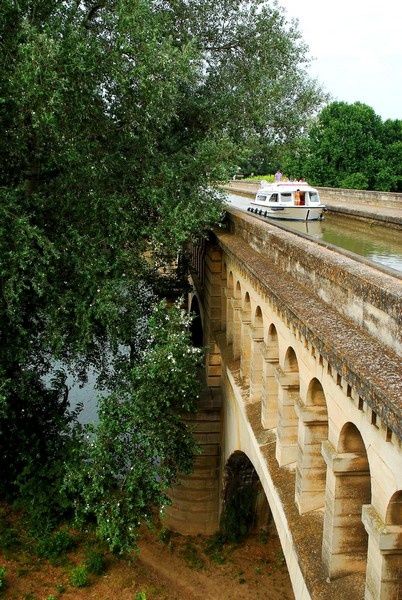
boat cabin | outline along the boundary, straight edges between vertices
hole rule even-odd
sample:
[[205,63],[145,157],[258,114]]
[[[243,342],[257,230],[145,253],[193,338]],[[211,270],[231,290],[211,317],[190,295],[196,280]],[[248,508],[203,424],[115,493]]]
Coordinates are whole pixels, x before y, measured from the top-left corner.
[[320,201],[319,194],[315,191],[307,191],[299,189],[292,191],[279,190],[275,192],[271,192],[268,190],[260,190],[257,195],[255,201],[259,203],[266,203],[274,205],[278,203],[286,205],[302,206],[309,205],[319,205]]

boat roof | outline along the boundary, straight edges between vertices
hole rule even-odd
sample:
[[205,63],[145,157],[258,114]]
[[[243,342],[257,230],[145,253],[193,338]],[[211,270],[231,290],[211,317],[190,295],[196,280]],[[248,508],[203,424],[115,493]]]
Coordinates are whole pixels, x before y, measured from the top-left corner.
[[262,191],[279,192],[292,192],[297,190],[306,191],[312,191],[316,192],[318,191],[314,188],[307,182],[303,180],[297,181],[281,181],[277,182],[269,183],[265,181],[261,181],[260,187],[257,193]]

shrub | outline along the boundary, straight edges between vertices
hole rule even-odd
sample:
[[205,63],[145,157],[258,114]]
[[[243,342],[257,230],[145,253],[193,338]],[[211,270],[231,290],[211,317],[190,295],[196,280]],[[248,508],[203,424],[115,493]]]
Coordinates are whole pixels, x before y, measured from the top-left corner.
[[253,522],[256,491],[252,489],[240,487],[234,490],[231,496],[225,502],[221,517],[220,528],[221,534],[225,542],[236,543],[242,542],[248,533]]
[[20,545],[20,541],[18,536],[18,532],[13,528],[7,525],[2,523],[0,531],[0,549],[4,552],[14,549]]
[[201,557],[200,557],[196,547],[190,542],[187,542],[184,548],[183,552],[183,556],[188,566],[195,569],[202,569],[204,566],[204,562]]
[[66,531],[60,530],[41,539],[38,543],[37,548],[37,552],[39,556],[51,560],[55,560],[70,550],[75,546],[75,539]]
[[218,564],[223,564],[226,562],[226,558],[223,552],[225,541],[224,536],[219,532],[210,537],[206,542],[205,547],[205,553],[210,556],[212,561]]
[[87,569],[85,565],[79,565],[72,569],[70,576],[70,582],[72,586],[78,588],[85,587],[89,584],[88,573]]
[[359,172],[355,172],[347,175],[340,179],[339,184],[341,188],[352,189],[365,190],[369,188],[369,184],[367,176],[364,174]]
[[4,567],[0,567],[0,591],[5,589],[6,585],[5,577],[6,575],[6,570]]
[[147,600],[147,597],[145,592],[141,591],[142,592],[138,592],[135,597],[135,600]]
[[106,569],[106,561],[102,553],[91,550],[87,553],[85,563],[86,568],[89,573],[96,575],[101,575]]
[[398,185],[398,175],[389,167],[384,167],[377,172],[375,179],[375,189],[382,191],[393,191],[397,189]]
[[171,541],[172,536],[172,532],[170,529],[166,528],[162,528],[159,533],[159,540],[163,543],[169,545],[169,544]]
[[263,180],[266,181],[270,183],[274,182],[275,178],[274,175],[257,175],[255,176],[251,176],[244,179],[244,181],[259,181]]

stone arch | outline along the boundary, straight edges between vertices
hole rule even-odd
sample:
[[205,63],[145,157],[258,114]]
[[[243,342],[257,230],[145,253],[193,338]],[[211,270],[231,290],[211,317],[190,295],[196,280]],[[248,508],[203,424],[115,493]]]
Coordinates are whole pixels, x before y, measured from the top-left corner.
[[261,307],[257,305],[254,315],[252,326],[252,339],[251,346],[250,369],[250,400],[253,402],[257,402],[261,401],[263,378],[263,357],[265,349],[264,340],[264,325]]
[[301,403],[295,406],[298,417],[298,455],[296,473],[295,501],[301,514],[325,506],[326,463],[321,453],[322,442],[328,440],[328,417],[326,397],[322,386],[318,378],[313,378],[308,386],[305,404]]
[[193,295],[191,302],[190,309],[190,313],[192,316],[192,320],[190,325],[190,329],[192,344],[196,347],[202,347],[204,344],[204,336],[202,318],[199,302],[197,296]]
[[387,508],[384,523],[374,507],[370,505],[363,507],[363,521],[369,536],[365,598],[369,600],[399,600],[402,589],[402,491],[400,490],[392,495]]
[[395,525],[402,526],[402,490],[398,490],[400,491],[395,492],[391,498],[388,505],[386,515],[386,519],[385,523],[388,525]]
[[298,422],[295,407],[299,400],[299,372],[298,361],[294,349],[290,346],[287,350],[285,356],[283,370],[279,365],[276,370],[276,376],[278,383],[278,418],[277,433],[276,456],[279,466],[295,463],[297,458],[297,448]]
[[326,494],[323,541],[323,559],[327,567],[330,576],[338,576],[358,572],[366,572],[368,539],[362,520],[362,506],[371,502],[371,486],[369,462],[364,442],[359,430],[353,423],[349,422],[343,425],[336,450],[328,441],[323,443],[322,450],[327,466]]
[[241,346],[241,323],[242,301],[241,303],[242,295],[241,283],[237,281],[235,288],[233,308],[234,312],[233,317],[233,358],[236,360],[240,358]]
[[297,357],[295,352],[293,348],[290,346],[287,350],[285,355],[284,366],[283,371],[289,373],[299,373],[299,369]]
[[226,262],[223,262],[222,271],[221,294],[221,331],[226,331],[227,315],[227,304],[228,284],[227,267]]
[[228,344],[233,343],[233,334],[234,312],[234,280],[232,271],[230,271],[228,276],[226,292],[226,340]]
[[221,532],[232,541],[239,541],[248,534],[262,527],[267,527],[272,521],[272,516],[269,505],[258,475],[251,461],[245,453],[238,450],[231,455],[226,463],[224,480],[223,501],[220,523]]
[[251,336],[251,302],[249,293],[246,291],[242,307],[241,321],[240,362],[240,374],[243,379],[249,379],[250,373]]
[[263,382],[261,412],[261,420],[262,426],[266,429],[271,429],[276,427],[278,422],[278,382],[276,378],[276,371],[279,364],[279,351],[278,334],[275,326],[272,322],[268,328],[266,350],[263,363]]
[[382,551],[383,561],[381,577],[380,596],[381,599],[397,599],[402,591],[402,489],[393,494],[388,505],[386,516],[386,523],[387,527],[386,538]]

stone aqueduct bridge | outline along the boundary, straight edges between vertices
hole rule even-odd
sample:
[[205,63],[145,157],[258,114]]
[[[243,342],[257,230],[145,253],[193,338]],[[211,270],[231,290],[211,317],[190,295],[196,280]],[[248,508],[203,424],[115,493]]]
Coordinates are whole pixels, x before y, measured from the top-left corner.
[[385,600],[402,598],[402,451],[401,397],[402,393],[401,350],[402,295],[400,278],[354,259],[230,208],[227,223],[206,241],[192,249],[192,310],[199,311],[203,340],[209,349],[206,359],[207,389],[194,422],[196,434],[205,451],[196,460],[194,474],[183,478],[173,493],[173,504],[167,515],[168,525],[184,533],[211,533],[217,529],[229,464],[233,457],[246,455],[256,471],[279,535],[296,599],[320,598]]

